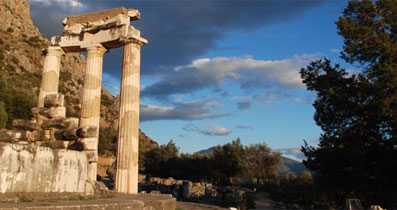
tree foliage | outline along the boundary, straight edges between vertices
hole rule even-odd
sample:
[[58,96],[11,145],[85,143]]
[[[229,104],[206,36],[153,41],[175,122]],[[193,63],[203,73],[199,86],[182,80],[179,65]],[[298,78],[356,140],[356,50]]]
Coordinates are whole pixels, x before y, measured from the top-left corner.
[[30,110],[33,107],[37,104],[37,97],[33,91],[26,88],[23,84],[24,80],[21,81],[22,85],[18,86],[8,85],[13,84],[13,80],[17,77],[10,77],[4,72],[0,70],[0,103],[4,105],[0,105],[0,113],[1,117],[0,121],[0,125],[5,123],[5,127],[10,128],[14,119],[30,119],[31,115]]
[[232,184],[233,182],[232,178],[239,175],[242,175],[247,168],[248,164],[246,157],[247,153],[239,139],[233,141],[222,146],[216,146],[213,150],[211,156],[212,160],[212,168],[214,175],[215,180],[216,178],[216,183],[227,184]]
[[354,0],[349,2],[348,6],[337,22],[339,32],[344,38],[344,47],[341,56],[346,62],[361,66],[361,72],[354,74],[350,74],[338,65],[332,65],[330,60],[324,59],[313,62],[301,71],[301,76],[308,89],[317,93],[317,98],[314,103],[316,111],[314,118],[316,122],[323,130],[318,147],[313,147],[305,144],[302,149],[307,158],[304,162],[307,167],[316,172],[316,182],[324,188],[323,193],[341,205],[347,197],[359,197],[366,203],[379,203],[387,207],[397,207],[397,185],[395,168],[397,167],[397,44],[396,36],[397,28],[397,5],[394,0],[362,1]]
[[261,178],[264,182],[265,179],[274,179],[278,177],[278,166],[282,163],[281,154],[278,152],[271,152],[271,149],[264,143],[260,144],[255,144],[251,145],[246,148],[247,153],[247,157],[248,167],[250,170],[245,171],[246,176],[249,177],[256,178],[257,182],[257,186],[259,186]]
[[153,176],[166,177],[173,177],[179,179],[185,179],[195,181],[207,180],[219,185],[235,184],[232,178],[259,178],[261,179],[277,177],[278,171],[278,167],[281,162],[280,153],[273,152],[267,147],[265,143],[247,146],[243,146],[239,138],[222,146],[213,147],[213,151],[208,154],[201,154],[197,153],[189,154],[180,154],[178,149],[172,140],[167,144],[150,150],[144,153],[144,172],[151,174]]

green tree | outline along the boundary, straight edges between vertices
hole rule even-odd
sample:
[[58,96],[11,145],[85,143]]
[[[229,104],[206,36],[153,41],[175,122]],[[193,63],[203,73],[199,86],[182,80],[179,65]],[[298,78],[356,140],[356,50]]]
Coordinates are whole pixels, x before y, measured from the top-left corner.
[[213,175],[216,183],[223,184],[233,184],[233,177],[237,176],[242,175],[247,167],[246,151],[241,143],[239,137],[238,139],[226,144],[222,146],[217,146],[213,149],[211,160],[212,164]]
[[314,118],[316,122],[323,130],[318,147],[309,146],[306,142],[302,149],[307,158],[304,163],[308,168],[316,172],[315,177],[316,183],[323,188],[322,192],[330,199],[342,205],[347,197],[359,197],[366,203],[378,203],[389,208],[397,208],[397,185],[395,169],[397,165],[397,39],[397,5],[395,0],[380,0],[376,1],[364,0],[354,0],[349,2],[348,6],[337,22],[339,33],[344,39],[344,47],[341,56],[345,61],[359,66],[363,69],[358,73],[350,75],[338,65],[331,65],[330,60],[324,59],[313,62],[301,71],[301,76],[308,89],[317,93],[317,98],[314,103],[316,111]]
[[166,144],[155,148],[145,153],[144,166],[145,164],[145,172],[150,174],[154,176],[167,177],[168,177],[172,174],[172,170],[176,170],[175,165],[176,159],[178,158],[179,150],[176,146],[172,139]]
[[254,144],[246,147],[246,151],[247,155],[246,157],[248,162],[248,170],[246,170],[246,176],[256,178],[257,182],[257,187],[259,186],[261,178],[264,182],[266,179],[277,178],[278,174],[278,166],[282,163],[281,154],[278,152],[271,152],[271,148],[267,147],[266,142],[261,144]]

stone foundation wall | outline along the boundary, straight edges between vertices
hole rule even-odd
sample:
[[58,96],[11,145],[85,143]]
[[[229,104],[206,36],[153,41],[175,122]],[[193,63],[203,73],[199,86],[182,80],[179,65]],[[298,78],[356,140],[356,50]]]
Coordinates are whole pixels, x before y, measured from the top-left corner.
[[32,145],[26,145],[7,143],[0,143],[0,193],[23,192],[84,192],[87,179],[87,156],[84,152],[61,149],[52,149],[48,147],[39,147]]

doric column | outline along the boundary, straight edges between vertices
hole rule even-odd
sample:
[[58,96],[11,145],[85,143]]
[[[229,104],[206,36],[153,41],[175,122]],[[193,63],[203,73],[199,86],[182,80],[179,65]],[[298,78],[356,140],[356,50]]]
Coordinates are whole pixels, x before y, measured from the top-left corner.
[[118,149],[117,156],[117,167],[115,188],[116,192],[123,193],[138,193],[138,159],[139,137],[139,111],[140,77],[140,52],[142,43],[131,41],[125,44],[124,48],[122,72],[119,117]]
[[101,91],[102,75],[103,55],[107,50],[102,45],[98,44],[98,45],[86,47],[87,55],[87,63],[84,82],[82,100],[81,104],[82,108],[81,107],[80,127],[85,126],[96,126],[97,130],[97,136],[92,138],[83,138],[82,140],[87,147],[88,151],[87,150],[89,162],[88,171],[88,176],[90,180],[96,181],[97,171],[98,145],[99,126],[100,112],[100,103]]
[[61,57],[64,53],[64,51],[58,46],[50,46],[47,50],[47,54],[45,59],[43,68],[41,84],[38,102],[38,107],[44,107],[44,100],[46,96],[46,95],[53,94],[58,94],[59,77],[60,65]]

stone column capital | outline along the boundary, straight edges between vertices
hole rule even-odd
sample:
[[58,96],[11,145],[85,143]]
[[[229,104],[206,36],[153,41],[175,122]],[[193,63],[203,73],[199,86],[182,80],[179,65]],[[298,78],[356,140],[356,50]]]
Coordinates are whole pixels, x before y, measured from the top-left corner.
[[140,47],[146,44],[147,44],[147,40],[146,42],[143,40],[136,39],[134,38],[126,38],[124,39],[120,39],[120,41],[124,46],[128,44],[134,44],[140,46]]
[[45,50],[45,54],[48,56],[55,56],[59,57],[63,55],[65,55],[65,53],[61,47],[59,46],[50,46]]
[[107,50],[107,49],[100,44],[95,44],[91,45],[83,46],[80,47],[84,49],[88,52],[94,52],[99,54],[102,55],[109,50]]

